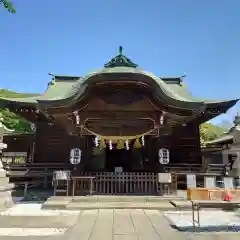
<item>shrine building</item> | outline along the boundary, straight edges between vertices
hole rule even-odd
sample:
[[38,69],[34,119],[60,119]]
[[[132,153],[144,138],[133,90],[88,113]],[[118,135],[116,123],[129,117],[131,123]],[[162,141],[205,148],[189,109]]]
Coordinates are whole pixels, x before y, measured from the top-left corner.
[[183,81],[183,77],[159,77],[138,67],[132,60],[124,55],[120,46],[119,54],[104,65],[102,69],[83,76],[68,76],[49,74],[51,78],[46,90],[42,95],[22,98],[0,98],[0,108],[6,108],[33,123],[35,132],[31,145],[27,151],[31,156],[31,163],[59,163],[69,165],[72,149],[80,149],[80,162],[75,167],[77,172],[146,172],[151,173],[164,172],[167,165],[172,164],[201,164],[202,160],[200,141],[199,125],[223,113],[235,105],[238,100],[205,100],[192,96]]

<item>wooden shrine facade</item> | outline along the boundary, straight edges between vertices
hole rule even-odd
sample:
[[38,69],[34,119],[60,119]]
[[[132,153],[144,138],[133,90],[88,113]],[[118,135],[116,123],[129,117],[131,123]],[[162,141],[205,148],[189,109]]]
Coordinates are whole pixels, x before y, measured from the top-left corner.
[[24,99],[0,99],[0,106],[5,107],[27,119],[35,124],[35,132],[30,151],[31,155],[31,161],[38,163],[61,163],[69,165],[70,152],[74,147],[82,150],[81,161],[77,166],[78,172],[112,172],[117,167],[122,167],[124,172],[159,172],[164,171],[164,166],[159,163],[159,149],[168,149],[170,156],[170,163],[201,164],[201,158],[199,128],[200,124],[226,111],[235,104],[238,100],[224,101],[201,101],[191,96],[182,82],[182,77],[159,78],[138,68],[135,64],[120,51],[119,55],[109,61],[102,70],[89,74],[84,77],[66,76],[57,76],[51,74],[52,78],[45,93],[39,96]]

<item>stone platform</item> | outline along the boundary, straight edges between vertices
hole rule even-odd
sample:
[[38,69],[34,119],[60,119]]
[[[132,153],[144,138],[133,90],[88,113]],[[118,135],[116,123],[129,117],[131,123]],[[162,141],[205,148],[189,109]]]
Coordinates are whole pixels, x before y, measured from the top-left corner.
[[170,202],[170,200],[174,200],[183,201],[184,198],[172,196],[165,197],[155,196],[88,196],[64,197],[60,197],[53,196],[55,197],[50,197],[47,201],[43,203],[42,208],[45,209],[69,209],[73,210],[102,209],[151,209],[164,210],[162,211],[169,210],[173,210],[174,206]]

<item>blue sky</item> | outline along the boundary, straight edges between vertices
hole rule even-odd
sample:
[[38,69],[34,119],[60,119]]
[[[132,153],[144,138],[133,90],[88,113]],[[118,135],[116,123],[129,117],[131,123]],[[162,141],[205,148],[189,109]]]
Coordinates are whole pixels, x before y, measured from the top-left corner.
[[[187,74],[185,81],[193,95],[203,98],[212,99],[232,99],[240,97],[240,13],[240,0],[203,0],[199,1],[187,0],[128,0],[115,1],[111,0],[73,0],[69,1],[59,0],[12,0],[17,10],[17,14],[13,15],[9,13],[1,6],[0,11],[0,54],[1,60],[0,87],[21,92],[43,92],[50,80],[49,72],[56,74],[83,75],[90,71],[101,68],[113,56],[117,54],[119,45],[124,46],[124,53],[143,68],[159,76],[176,76]],[[240,109],[239,104],[227,114],[217,118],[213,122],[218,123],[226,119],[232,121],[233,117]]]

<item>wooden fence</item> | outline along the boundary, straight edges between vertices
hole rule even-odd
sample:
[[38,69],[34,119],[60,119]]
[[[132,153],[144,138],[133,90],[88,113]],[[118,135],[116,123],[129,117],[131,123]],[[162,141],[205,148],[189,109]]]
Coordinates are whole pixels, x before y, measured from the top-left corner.
[[[95,176],[93,183],[93,191],[98,194],[156,194],[158,189],[158,183],[157,174],[153,173],[141,172],[125,172],[121,173],[109,172],[83,172],[79,174],[82,176]],[[89,183],[86,181],[82,181],[78,183],[77,188],[80,192],[87,192],[89,188]]]
[[[94,176],[95,178],[93,182],[93,189],[96,194],[156,194],[166,192],[169,194],[173,194],[176,190],[178,184],[182,183],[186,184],[186,174],[190,173],[195,174],[198,176],[211,175],[221,175],[223,165],[209,165],[209,171],[207,174],[201,172],[201,165],[175,164],[166,165],[166,170],[172,173],[173,184],[160,184],[158,181],[158,174],[151,172],[124,172],[120,173],[110,172],[80,172],[76,175],[83,176]],[[73,165],[60,163],[42,163],[20,164],[9,164],[5,163],[4,166],[11,181],[15,183],[18,182],[36,182],[45,187],[51,185],[54,170],[71,170]],[[88,191],[89,187],[89,182],[85,181],[82,181],[77,184],[77,192],[81,194]]]

